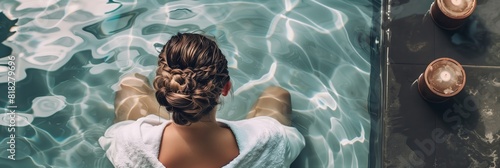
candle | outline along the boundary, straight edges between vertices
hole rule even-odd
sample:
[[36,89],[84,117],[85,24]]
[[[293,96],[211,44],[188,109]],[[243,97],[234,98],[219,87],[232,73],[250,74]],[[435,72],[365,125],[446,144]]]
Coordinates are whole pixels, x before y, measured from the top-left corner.
[[460,6],[463,2],[462,0],[451,0],[452,4],[456,6]]
[[433,20],[438,26],[444,29],[451,30],[457,29],[464,24],[466,19],[471,15],[474,10],[476,6],[476,0],[435,0],[431,6],[430,13]]
[[446,82],[450,81],[451,77],[450,73],[448,71],[444,71],[440,73],[440,76],[441,80]]
[[458,62],[450,58],[440,58],[431,62],[427,67],[424,73],[421,74],[418,80],[418,88],[421,95],[427,101],[436,103],[438,102],[442,102],[455,95],[459,93],[464,87],[466,78],[464,69],[462,67]]

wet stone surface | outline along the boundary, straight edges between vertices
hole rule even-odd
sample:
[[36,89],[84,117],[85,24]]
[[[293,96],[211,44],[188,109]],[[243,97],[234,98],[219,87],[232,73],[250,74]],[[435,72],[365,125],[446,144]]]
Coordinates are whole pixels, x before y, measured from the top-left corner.
[[[383,74],[385,89],[385,102],[382,116],[383,126],[383,167],[496,167],[500,166],[500,106],[500,12],[500,1],[494,0],[488,0],[478,1],[476,10],[460,29],[452,31],[444,30],[435,25],[428,11],[433,0],[396,0],[387,5],[391,5],[390,19],[385,20],[386,30],[390,31],[390,37],[385,43],[388,48],[386,52],[387,59]],[[428,103],[419,95],[417,80],[420,74],[424,72],[427,65],[434,60],[441,57],[448,57],[456,60],[463,65],[467,78],[464,89],[454,97],[442,103]]]

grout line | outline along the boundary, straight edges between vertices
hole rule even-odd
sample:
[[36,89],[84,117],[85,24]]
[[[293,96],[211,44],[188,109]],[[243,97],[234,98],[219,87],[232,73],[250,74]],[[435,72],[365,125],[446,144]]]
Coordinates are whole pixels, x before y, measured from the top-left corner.
[[[461,63],[462,67],[469,68],[487,68],[500,69],[500,66],[494,65],[478,65],[466,64],[462,64]],[[413,63],[387,63],[390,65],[416,65],[427,66],[427,64]]]
[[487,68],[500,69],[500,66],[494,66],[480,65],[463,65],[462,63],[462,67],[471,68]]

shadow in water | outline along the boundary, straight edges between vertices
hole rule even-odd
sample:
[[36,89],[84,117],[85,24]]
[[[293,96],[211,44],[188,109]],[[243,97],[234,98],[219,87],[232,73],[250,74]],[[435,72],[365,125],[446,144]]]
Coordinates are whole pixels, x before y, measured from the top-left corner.
[[[13,20],[8,19],[3,12],[0,12],[0,41],[4,41],[10,36],[14,34],[16,32],[11,32],[11,28],[16,24],[18,20],[17,19]],[[12,51],[12,49],[11,48],[6,46],[1,43],[0,44],[0,58],[2,58],[10,55]]]

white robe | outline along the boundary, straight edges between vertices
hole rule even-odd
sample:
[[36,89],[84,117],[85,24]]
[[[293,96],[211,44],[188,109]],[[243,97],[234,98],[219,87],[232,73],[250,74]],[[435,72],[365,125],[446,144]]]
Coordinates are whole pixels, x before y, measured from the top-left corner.
[[[285,126],[272,118],[263,116],[237,121],[229,121],[221,119],[217,119],[217,121],[228,125],[235,137],[239,148],[239,155],[223,168],[243,167],[248,168],[281,168],[290,166],[305,145],[304,137],[300,134],[296,128]],[[111,126],[99,140],[99,144],[106,152],[108,159],[112,162],[115,167],[123,168],[134,167],[164,167],[158,159],[158,155],[163,129],[172,121],[163,119],[156,115],[148,115],[148,116],[140,118],[135,121],[129,120],[120,122]]]

